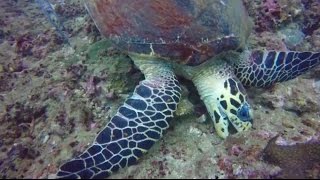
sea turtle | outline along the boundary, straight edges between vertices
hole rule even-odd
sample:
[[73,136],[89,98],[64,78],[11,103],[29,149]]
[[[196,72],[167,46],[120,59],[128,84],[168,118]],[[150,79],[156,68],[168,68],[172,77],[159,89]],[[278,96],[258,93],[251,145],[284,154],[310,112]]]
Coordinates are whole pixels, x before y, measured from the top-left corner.
[[231,133],[240,132],[250,129],[253,118],[247,95],[243,85],[248,86],[263,87],[294,78],[319,64],[320,60],[320,53],[304,52],[288,52],[270,51],[246,48],[246,41],[250,33],[252,23],[241,1],[229,0],[154,0],[150,1],[142,0],[91,0],[84,2],[86,7],[102,35],[113,40],[116,45],[128,54],[135,64],[144,74],[145,78],[135,89],[132,95],[128,97],[104,128],[97,136],[93,144],[81,155],[63,164],[56,175],[60,178],[104,178],[121,168],[134,164],[155,142],[161,138],[163,133],[168,127],[168,121],[172,118],[180,99],[181,89],[175,74],[183,77],[192,80],[214,123],[217,134],[224,139]]

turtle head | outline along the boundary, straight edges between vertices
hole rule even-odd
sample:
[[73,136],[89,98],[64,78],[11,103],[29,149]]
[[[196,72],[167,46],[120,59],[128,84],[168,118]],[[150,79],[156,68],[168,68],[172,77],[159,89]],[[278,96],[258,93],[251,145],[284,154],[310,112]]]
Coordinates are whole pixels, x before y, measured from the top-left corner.
[[217,132],[220,137],[225,138],[230,134],[236,134],[234,133],[245,131],[251,128],[253,123],[253,119],[252,110],[247,99],[247,95],[245,90],[242,85],[237,79],[233,77],[228,77],[230,78],[224,79],[223,86],[219,90],[215,90],[217,98],[216,97],[216,102],[212,109],[208,109],[214,122],[215,128]]

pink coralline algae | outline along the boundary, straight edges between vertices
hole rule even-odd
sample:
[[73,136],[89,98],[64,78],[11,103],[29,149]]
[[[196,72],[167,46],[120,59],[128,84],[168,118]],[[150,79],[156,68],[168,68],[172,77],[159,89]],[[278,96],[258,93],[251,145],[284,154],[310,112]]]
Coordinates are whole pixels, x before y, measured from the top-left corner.
[[15,44],[16,48],[16,52],[22,54],[22,56],[24,56],[31,55],[32,53],[31,51],[33,47],[33,41],[32,43],[33,39],[32,36],[29,34],[25,34],[21,36],[20,35],[17,39],[16,37],[16,42]]
[[275,25],[279,22],[277,22],[281,17],[281,8],[277,1],[275,0],[263,0],[261,5],[259,6],[258,7],[258,12],[260,12],[260,14],[258,17],[256,23],[255,21],[256,30],[260,32],[262,31],[274,29]]
[[96,85],[98,84],[100,80],[99,78],[95,76],[91,76],[87,82],[85,87],[86,91],[86,92],[89,96],[93,96],[97,93],[98,93],[100,89],[101,92],[101,89],[99,88],[102,88]]
[[276,0],[263,0],[263,5],[265,8],[266,12],[270,12],[270,14],[277,13],[279,12],[280,7],[277,2]]
[[24,57],[27,56],[33,56],[40,59],[45,58],[48,53],[53,51],[57,49],[63,42],[61,38],[54,32],[54,31],[50,30],[43,33],[41,33],[37,35],[30,33],[25,33],[21,35],[17,35],[14,39],[15,39],[15,45],[16,53]]

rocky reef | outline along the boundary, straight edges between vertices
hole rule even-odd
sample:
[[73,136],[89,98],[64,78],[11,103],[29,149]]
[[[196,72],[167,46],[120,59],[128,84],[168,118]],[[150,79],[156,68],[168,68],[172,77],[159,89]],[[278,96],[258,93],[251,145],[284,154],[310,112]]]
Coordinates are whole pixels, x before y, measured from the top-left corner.
[[284,144],[277,144],[277,140],[280,141],[277,136],[271,139],[265,148],[263,152],[263,160],[269,163],[279,166],[282,170],[277,177],[283,179],[288,179],[311,178],[319,178],[320,156],[318,152],[320,151],[320,143],[319,134],[315,137],[314,137],[308,141],[303,143],[296,143],[292,145]]
[[[99,130],[106,125],[119,106],[144,76],[133,64],[130,58],[115,48],[111,42],[101,37],[93,22],[85,11],[80,0],[60,1],[50,1],[63,21],[71,46],[66,44],[33,1],[25,0],[0,1],[0,156],[0,178],[53,178],[59,166],[67,160],[79,154],[91,144]],[[181,79],[183,90],[183,96],[176,115],[164,137],[135,165],[113,174],[110,178],[320,178],[319,164],[320,101],[320,66],[299,78],[265,89],[248,88],[248,92],[254,111],[254,127],[250,131],[231,136],[223,141],[216,135],[211,120],[203,114],[205,110],[194,88],[187,80]],[[320,45],[320,2],[316,0],[244,0],[255,26],[249,41],[249,47],[263,47],[267,49],[320,51]]]

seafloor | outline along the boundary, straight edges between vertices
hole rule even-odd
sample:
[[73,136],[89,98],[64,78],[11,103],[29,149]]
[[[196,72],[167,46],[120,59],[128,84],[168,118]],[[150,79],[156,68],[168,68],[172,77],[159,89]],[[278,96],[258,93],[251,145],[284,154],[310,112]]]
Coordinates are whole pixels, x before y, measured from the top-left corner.
[[[101,37],[79,0],[51,0],[58,15],[62,17],[72,47],[64,43],[33,0],[5,0],[0,2],[0,178],[54,178],[59,165],[82,152],[93,140],[99,130],[104,127],[119,106],[143,77],[126,55],[115,49],[111,43]],[[196,93],[188,81],[181,79],[183,87],[183,97],[176,115],[164,137],[135,165],[121,170],[111,176],[113,178],[320,178],[320,66],[298,78],[266,89],[248,89],[254,111],[254,128],[249,131],[231,136],[223,141],[216,135],[211,120],[203,121],[203,116],[197,115],[204,109],[197,96],[190,96]],[[316,0],[245,0],[245,4],[255,23],[254,31],[250,37],[249,46],[256,46],[279,50],[320,51],[320,2]]]

